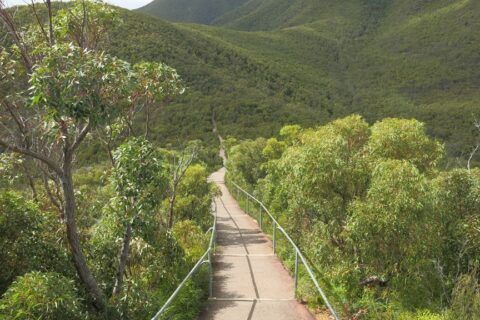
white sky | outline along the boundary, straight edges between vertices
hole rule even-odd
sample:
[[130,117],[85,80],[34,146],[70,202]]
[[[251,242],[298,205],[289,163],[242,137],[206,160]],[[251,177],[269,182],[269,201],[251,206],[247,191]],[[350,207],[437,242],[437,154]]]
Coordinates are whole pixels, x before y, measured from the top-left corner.
[[[147,4],[153,0],[107,0],[106,2],[122,7],[130,9],[135,9],[143,6]],[[30,2],[30,0],[4,0],[8,7],[9,6],[25,4]]]

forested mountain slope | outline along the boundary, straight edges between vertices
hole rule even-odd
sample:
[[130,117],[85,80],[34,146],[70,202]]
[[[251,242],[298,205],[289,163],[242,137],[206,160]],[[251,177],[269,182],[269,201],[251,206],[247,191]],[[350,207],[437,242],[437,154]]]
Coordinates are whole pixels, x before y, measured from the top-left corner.
[[[214,29],[210,30],[197,25],[174,25],[149,16],[136,13],[124,12],[123,17],[124,23],[115,29],[109,45],[106,49],[116,55],[131,61],[148,60],[156,60],[163,61],[177,69],[188,86],[185,94],[163,109],[162,114],[156,117],[157,124],[153,131],[161,138],[171,142],[178,138],[187,139],[203,137],[207,139],[216,139],[212,132],[211,118],[214,111],[219,122],[219,130],[236,136],[249,137],[273,134],[284,124],[300,122],[311,125],[328,120],[330,116],[329,112],[335,111],[333,97],[328,98],[328,87],[336,85],[328,78],[319,78],[314,75],[297,72],[295,66],[283,65],[269,59],[267,53],[278,45],[283,45],[283,41],[274,42],[275,36],[263,34],[237,33],[259,43],[266,41],[266,55],[255,55],[233,43],[218,38]],[[297,77],[311,77],[311,84],[305,85]],[[318,94],[317,87],[326,88]]]
[[249,1],[247,0],[198,0],[194,1],[188,0],[162,0],[158,1],[154,1],[139,9],[139,11],[145,12],[168,20],[175,21],[202,23],[210,24],[218,18]]
[[[133,320],[151,318],[175,291],[176,299],[165,311],[164,318],[195,319],[208,298],[209,270],[205,267],[187,282],[181,282],[193,267],[197,269],[213,247],[217,212],[212,204],[221,193],[208,175],[223,164],[227,169],[226,187],[233,181],[256,196],[274,217],[263,225],[269,232],[285,226],[313,271],[295,268],[298,257],[283,236],[274,245],[286,268],[299,271],[295,297],[322,313],[324,307],[316,291],[320,283],[342,319],[479,320],[480,310],[480,130],[480,3],[476,0],[317,0],[250,0],[211,15],[209,24],[168,22],[150,14],[115,9],[99,0],[78,0],[8,8],[0,1],[0,198],[0,251],[4,268],[0,268],[0,320],[32,318],[48,320],[115,319]],[[218,134],[223,137],[222,150],[229,156],[225,164],[218,154]],[[255,219],[256,214],[244,196],[239,201]],[[175,9],[192,8],[203,2],[190,0]],[[319,283],[309,281],[313,273]]]
[[[250,0],[210,22],[218,26],[208,26],[185,24],[168,24],[152,20],[140,22],[139,16],[131,15],[126,24],[140,23],[151,28],[148,35],[160,48],[150,54],[163,58],[162,47],[185,51],[185,58],[175,55],[168,59],[190,82],[191,91],[184,99],[181,106],[195,104],[195,111],[216,109],[221,130],[245,137],[271,134],[283,124],[296,122],[309,126],[355,112],[360,113],[370,122],[387,116],[414,117],[426,122],[430,134],[446,141],[450,156],[462,156],[470,150],[475,138],[472,117],[480,113],[480,33],[480,3],[470,0],[436,0],[424,2],[409,0],[347,0],[342,2],[330,0],[315,1],[311,0]],[[161,24],[183,36],[178,37],[154,27]],[[132,55],[147,54],[144,50],[132,51]],[[193,60],[198,61],[194,69],[190,68]],[[190,5],[198,5],[199,1],[189,1]],[[147,50],[154,44],[149,40]]]

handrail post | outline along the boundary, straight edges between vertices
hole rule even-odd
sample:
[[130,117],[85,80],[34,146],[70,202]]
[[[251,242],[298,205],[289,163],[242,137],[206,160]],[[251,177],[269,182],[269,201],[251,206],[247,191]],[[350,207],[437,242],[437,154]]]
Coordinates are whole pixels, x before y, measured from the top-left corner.
[[209,297],[211,298],[213,295],[213,278],[212,261],[212,257],[211,250],[208,255],[209,267]]
[[261,206],[260,207],[260,228],[263,232],[263,210]]
[[295,294],[296,294],[298,286],[298,281],[299,263],[299,259],[298,252],[299,251],[295,250],[295,273],[294,282]]
[[250,196],[246,195],[246,213],[249,214],[249,197]]
[[212,249],[214,253],[216,253],[216,249],[217,235],[216,229],[215,228],[213,236],[213,240]]
[[273,237],[272,235],[273,241],[273,253],[276,254],[276,232],[277,226],[275,220],[273,223]]

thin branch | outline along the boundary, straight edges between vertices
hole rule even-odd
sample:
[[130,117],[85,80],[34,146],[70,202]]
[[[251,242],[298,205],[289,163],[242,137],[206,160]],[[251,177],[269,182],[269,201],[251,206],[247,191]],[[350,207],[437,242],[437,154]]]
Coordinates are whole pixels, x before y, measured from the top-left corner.
[[11,36],[14,42],[20,50],[20,53],[24,62],[25,67],[29,72],[33,69],[33,64],[29,56],[25,45],[22,40],[15,23],[13,19],[10,14],[9,14],[3,1],[0,1],[0,19],[3,23],[8,32]]
[[50,43],[50,40],[48,35],[40,18],[38,14],[34,0],[31,0],[31,4],[28,6],[30,6],[35,17],[38,25],[40,28],[41,32],[45,38],[45,40],[48,42],[46,43]]
[[52,9],[51,0],[44,0],[44,2],[48,10],[48,15],[49,31],[50,45],[52,45],[52,47],[55,43],[54,32],[53,24],[53,20]]
[[70,148],[70,152],[72,152],[73,153],[79,146],[85,138],[90,131],[91,127],[91,122],[88,122],[83,128],[80,132],[80,133]]
[[471,162],[476,153],[480,148],[480,144],[478,144],[475,148],[470,155],[470,156],[467,163],[467,167],[470,172],[471,169]]
[[52,192],[52,191],[49,185],[47,176],[45,175],[44,174],[43,179],[44,188],[52,204],[56,207],[60,214],[61,216],[63,213],[63,208],[59,201],[56,198]]
[[17,135],[2,121],[0,121],[0,126],[7,132],[8,132],[10,136],[14,137]]
[[83,18],[81,30],[80,41],[80,46],[82,49],[86,49],[84,48],[88,46],[85,45],[86,37],[86,31],[88,19],[87,10],[84,0],[82,0],[83,14]]
[[[480,142],[479,142],[474,149],[470,155],[467,163],[467,167],[470,172],[471,169],[471,162],[473,159],[475,155],[480,148]],[[474,123],[474,127],[480,131],[480,121],[475,118]]]
[[10,114],[14,120],[18,127],[20,132],[25,136],[26,134],[26,127],[24,123],[21,119],[21,118],[17,113],[15,109],[17,109],[11,104],[7,100],[3,100],[2,103],[7,110]]
[[36,203],[37,201],[38,203],[38,195],[35,184],[34,180],[27,165],[23,162],[22,165],[24,171],[30,187],[32,193],[32,197]]
[[182,180],[186,172],[197,155],[197,150],[198,149],[194,148],[188,157],[184,153],[180,158],[177,165],[176,162],[176,155],[174,155],[173,164],[174,169],[173,174],[172,188],[169,201],[168,222],[168,228],[172,228],[174,220],[174,208],[177,194],[177,190],[178,186]]
[[10,144],[0,139],[0,146],[12,152],[14,152],[29,156],[38,160],[44,163],[57,174],[62,175],[63,173],[62,169],[53,161],[43,155],[28,149],[27,149],[13,145]]

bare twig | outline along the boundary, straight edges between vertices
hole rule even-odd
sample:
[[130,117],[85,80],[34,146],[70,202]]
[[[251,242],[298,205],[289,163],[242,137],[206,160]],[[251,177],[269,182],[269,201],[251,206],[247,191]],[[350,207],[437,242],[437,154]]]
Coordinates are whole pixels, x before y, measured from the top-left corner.
[[31,4],[29,4],[30,7],[36,19],[37,23],[40,28],[42,34],[47,42],[48,43],[50,43],[50,40],[48,35],[40,18],[38,14],[34,0],[31,0]]
[[0,19],[3,23],[8,33],[12,38],[16,46],[20,49],[20,53],[26,69],[29,71],[31,71],[33,67],[33,64],[26,48],[15,23],[11,15],[6,8],[4,1],[0,0]]
[[[467,167],[470,172],[471,168],[471,163],[475,155],[480,148],[480,142],[478,142],[476,146],[473,151],[472,151],[470,155],[467,163]],[[475,129],[476,127],[479,131],[480,133],[480,121],[476,119],[475,119],[474,123]]]
[[26,125],[24,121],[22,119],[15,106],[6,100],[2,100],[2,104],[8,112],[12,117],[17,125],[18,129],[20,132],[24,137],[24,139],[26,139],[27,131]]
[[22,166],[25,173],[25,175],[27,179],[32,193],[32,197],[35,202],[38,202],[38,195],[37,190],[35,184],[34,178],[33,178],[27,165],[25,164],[27,163],[22,163]]
[[0,140],[0,146],[4,147],[7,151],[11,151],[19,153],[36,159],[44,163],[52,170],[58,174],[61,175],[63,174],[62,169],[52,160],[41,154],[28,149],[27,149],[10,144],[5,141],[1,139]]
[[44,188],[51,202],[56,208],[57,209],[62,220],[63,220],[63,207],[60,203],[56,197],[53,193],[49,185],[48,179],[47,175],[44,174],[43,179]]
[[70,148],[70,152],[74,152],[85,138],[90,131],[91,127],[91,122],[89,122],[81,129],[80,133]]
[[467,165],[468,170],[470,171],[471,169],[471,162],[474,157],[476,153],[480,148],[480,144],[478,144],[471,153],[468,160]]
[[49,31],[49,35],[50,45],[54,45],[55,43],[54,33],[53,22],[52,7],[51,0],[44,0],[44,2],[47,8],[48,12],[48,17]]
[[85,1],[84,0],[82,1],[83,13],[83,17],[81,31],[80,46],[81,48],[85,48],[86,34],[85,30],[86,31],[88,19],[87,10],[85,3]]
[[176,156],[174,156],[173,168],[174,166],[172,181],[170,197],[169,202],[168,227],[169,229],[173,227],[174,219],[174,209],[177,193],[178,186],[182,180],[186,172],[193,162],[197,155],[198,151],[195,146],[188,155],[184,154],[180,157],[180,160],[176,164]]

